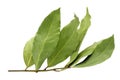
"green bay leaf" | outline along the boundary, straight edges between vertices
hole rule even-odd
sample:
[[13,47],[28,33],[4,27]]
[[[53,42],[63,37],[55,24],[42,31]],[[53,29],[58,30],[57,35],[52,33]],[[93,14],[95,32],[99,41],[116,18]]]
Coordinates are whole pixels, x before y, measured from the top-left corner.
[[79,42],[77,50],[79,50],[80,47],[82,42],[83,42],[83,40],[91,24],[91,23],[90,19],[91,21],[91,17],[89,13],[88,8],[86,10],[86,14],[84,18],[82,20],[80,25],[80,29],[78,29],[79,37],[79,41],[81,42]]
[[73,52],[74,53],[70,56],[70,60],[65,66],[66,68],[71,67],[72,64],[75,64],[72,62],[74,62],[78,55],[78,51],[77,51]]
[[75,53],[74,51],[70,58],[70,60],[67,64],[66,66],[67,66],[73,62],[76,57],[82,42],[91,24],[91,20],[90,22],[91,17],[89,13],[88,8],[86,10],[86,14],[84,18],[83,18],[81,22],[80,27],[78,30],[79,38],[79,43],[75,51]]
[[37,71],[41,66],[47,57],[49,57],[54,50],[56,46],[59,39],[60,29],[60,9],[56,9],[58,10],[55,10],[48,15],[44,20],[40,26],[35,37],[33,44],[33,52],[32,50],[33,54],[33,58],[35,65]]
[[109,58],[110,58],[114,49],[114,45],[115,47],[114,42],[114,36],[112,36],[110,37],[106,39],[105,39],[98,44],[92,54],[87,57],[83,62],[79,63],[73,67],[86,67],[95,65],[103,62]]
[[78,20],[77,16],[75,16],[75,19],[74,19],[67,25],[63,28],[60,34],[60,38],[58,42],[58,44],[56,48],[56,49],[48,59],[48,67],[50,67],[54,66],[63,61],[70,56],[75,49],[76,49],[78,42],[78,37],[77,28],[79,24],[79,18]]
[[75,59],[74,57],[74,60],[67,66],[71,67],[75,65],[78,61],[80,61],[81,58],[88,56],[92,54],[96,47],[100,42],[95,42],[95,43],[85,49],[78,54],[77,55]]
[[34,63],[32,54],[32,50],[33,42],[34,38],[32,38],[28,41],[27,42],[25,45],[23,53],[24,62],[25,62],[27,68],[33,65]]

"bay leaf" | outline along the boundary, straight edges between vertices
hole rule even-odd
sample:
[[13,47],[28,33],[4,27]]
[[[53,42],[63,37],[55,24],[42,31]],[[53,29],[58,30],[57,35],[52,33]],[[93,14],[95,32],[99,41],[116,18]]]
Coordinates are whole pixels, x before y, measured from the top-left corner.
[[26,69],[34,64],[32,53],[32,49],[33,43],[34,38],[31,38],[28,42],[27,40],[27,44],[26,42],[24,49],[23,54],[24,61],[26,65]]
[[101,41],[97,42],[96,42],[82,51],[78,54],[77,55],[75,59],[74,58],[74,62],[73,60],[69,65],[69,67],[71,67],[75,65],[78,61],[80,61],[81,58],[88,56],[92,54],[96,47]]
[[33,44],[33,52],[32,50],[33,54],[33,58],[35,65],[36,70],[38,70],[41,66],[45,60],[45,59],[49,57],[54,50],[56,46],[59,39],[60,29],[60,9],[58,9],[53,11],[44,19],[44,20],[40,26],[35,36],[35,38]]
[[76,57],[82,42],[91,24],[91,20],[90,22],[91,17],[89,13],[88,7],[86,10],[86,14],[84,18],[82,20],[80,24],[80,28],[78,29],[79,39],[79,43],[76,49],[73,53],[70,58],[70,60],[66,65],[66,67],[73,62]]
[[58,44],[56,48],[56,49],[48,59],[48,67],[54,66],[68,58],[73,52],[76,48],[78,43],[78,37],[77,28],[79,24],[79,20],[77,16],[75,16],[75,19],[74,19],[67,25],[63,28],[60,34],[60,38],[58,42]]
[[114,43],[114,35],[110,37],[106,39],[105,39],[99,44],[98,44],[92,54],[87,57],[83,62],[79,63],[73,67],[86,67],[96,65],[103,62],[109,58],[110,58],[113,52],[115,46]]

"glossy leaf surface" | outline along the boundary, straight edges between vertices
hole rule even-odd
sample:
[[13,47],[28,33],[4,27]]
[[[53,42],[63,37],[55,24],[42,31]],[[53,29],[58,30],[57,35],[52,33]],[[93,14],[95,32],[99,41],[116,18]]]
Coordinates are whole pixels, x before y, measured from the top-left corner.
[[79,63],[73,67],[83,67],[92,66],[100,63],[106,60],[111,57],[112,53],[114,49],[114,36],[112,36],[106,39],[101,42],[99,43],[101,44],[98,44],[92,54],[87,57],[83,62]]
[[34,64],[33,60],[32,51],[33,42],[34,38],[30,39],[25,45],[23,55],[24,61],[26,65],[27,68],[33,65]]
[[41,66],[45,60],[45,59],[49,57],[54,50],[56,46],[59,39],[60,29],[60,9],[56,9],[58,10],[55,10],[48,15],[44,20],[39,28],[34,40],[33,47],[33,57],[35,64],[36,70],[38,70]]
[[73,20],[67,25],[63,28],[60,34],[60,38],[57,46],[56,49],[48,59],[48,67],[54,66],[59,63],[63,61],[69,57],[76,48],[78,43],[78,37],[77,28],[79,24],[79,20],[75,15],[75,19]]

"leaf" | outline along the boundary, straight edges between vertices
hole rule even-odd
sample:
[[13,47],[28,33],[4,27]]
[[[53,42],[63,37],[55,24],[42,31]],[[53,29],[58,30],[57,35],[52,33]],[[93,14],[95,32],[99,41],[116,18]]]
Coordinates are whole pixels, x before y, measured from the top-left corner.
[[73,67],[83,67],[92,66],[100,63],[103,62],[109,58],[110,58],[114,49],[114,45],[115,47],[114,42],[114,36],[112,36],[108,38],[103,40],[100,44],[97,45],[97,46],[91,55],[88,56],[83,62],[79,63]]
[[96,42],[90,46],[88,47],[78,54],[77,55],[75,59],[68,65],[68,67],[72,67],[73,66],[82,58],[88,56],[92,54],[96,47],[101,41],[100,42]]
[[78,53],[79,52],[74,52],[72,56],[70,57],[70,61],[72,61],[77,57]]
[[31,38],[25,45],[24,49],[23,54],[24,61],[27,67],[27,68],[33,65],[34,64],[33,59],[32,53],[32,49],[34,38]]
[[78,30],[79,38],[79,43],[75,51],[71,56],[71,58],[69,62],[68,62],[66,66],[70,64],[71,64],[71,62],[76,58],[74,57],[78,55],[75,53],[78,53],[79,49],[84,38],[91,24],[91,20],[90,22],[91,17],[89,13],[88,8],[86,10],[86,14],[84,18],[83,18],[81,22],[80,29]]
[[55,10],[48,15],[44,20],[41,25],[40,28],[39,28],[34,40],[33,45],[33,57],[36,69],[37,70],[39,69],[45,60],[45,59],[49,57],[54,50],[56,46],[59,39],[60,29],[60,9],[56,9],[58,10]]
[[73,62],[76,58],[78,55],[78,51],[74,52],[70,57],[70,61],[64,66],[67,68],[71,66],[72,63],[73,65]]
[[84,38],[91,24],[91,20],[90,22],[91,17],[89,13],[88,8],[86,10],[86,16],[82,19],[81,23],[80,28],[78,31],[79,35],[79,42],[80,40],[78,48],[79,49]]
[[60,34],[60,38],[57,46],[56,49],[48,59],[48,67],[54,66],[59,63],[63,61],[69,57],[73,52],[76,48],[78,43],[78,37],[77,28],[79,24],[79,20],[75,15],[75,19],[74,19],[67,25],[63,28]]

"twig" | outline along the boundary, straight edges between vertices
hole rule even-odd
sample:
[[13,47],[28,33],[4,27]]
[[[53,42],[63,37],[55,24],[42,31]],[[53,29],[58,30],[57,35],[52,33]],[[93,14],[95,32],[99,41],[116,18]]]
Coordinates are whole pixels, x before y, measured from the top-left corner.
[[59,72],[70,68],[64,68],[66,67],[62,68],[58,68],[50,69],[38,70],[8,70],[8,72],[43,72],[52,71]]

